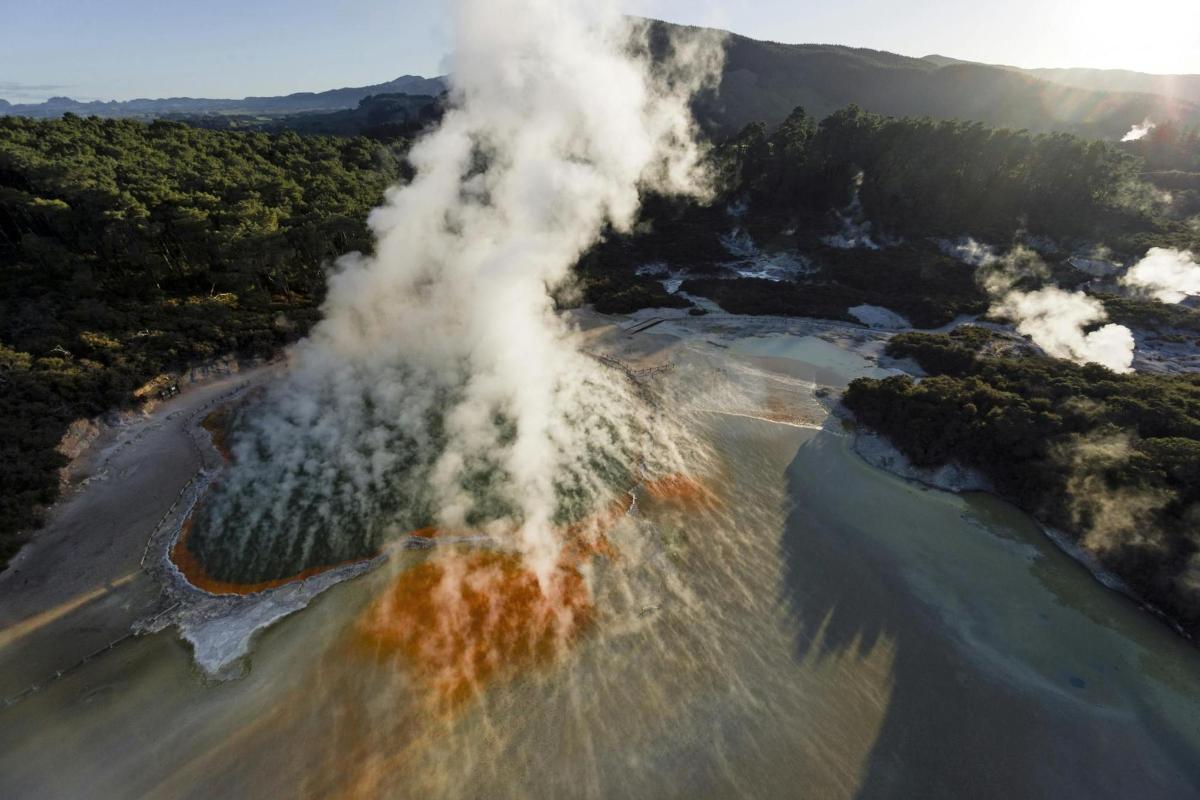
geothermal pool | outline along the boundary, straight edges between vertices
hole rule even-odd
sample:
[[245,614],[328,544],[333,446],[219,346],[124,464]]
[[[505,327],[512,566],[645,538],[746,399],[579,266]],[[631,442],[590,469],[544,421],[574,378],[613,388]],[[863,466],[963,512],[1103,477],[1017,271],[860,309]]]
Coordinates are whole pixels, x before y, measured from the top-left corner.
[[[667,379],[694,401],[688,422],[712,456],[702,480],[639,493],[636,511],[609,529],[604,546],[578,553],[553,581],[554,604],[537,603],[535,587],[503,553],[464,545],[395,554],[385,566],[336,586],[262,634],[236,680],[210,681],[197,667],[173,630],[129,640],[0,713],[0,797],[106,797],[1186,797],[1200,792],[1200,654],[1163,624],[1099,584],[1016,509],[986,495],[957,496],[913,485],[861,462],[840,423],[825,416],[814,392],[879,370],[853,347],[814,335],[744,336],[730,322],[668,321],[654,334],[678,367]],[[449,599],[435,589],[450,574],[470,590]]]

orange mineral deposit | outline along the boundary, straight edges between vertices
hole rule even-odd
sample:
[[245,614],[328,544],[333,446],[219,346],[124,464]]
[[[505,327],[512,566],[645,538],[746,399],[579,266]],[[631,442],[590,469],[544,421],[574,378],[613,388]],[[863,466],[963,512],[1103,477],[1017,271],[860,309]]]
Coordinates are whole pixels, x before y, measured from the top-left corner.
[[705,508],[714,510],[720,503],[711,490],[692,477],[682,474],[672,474],[663,477],[647,481],[643,486],[646,495],[655,500],[689,509]]
[[543,581],[516,554],[457,550],[441,553],[401,574],[386,592],[369,607],[357,626],[358,643],[379,657],[400,659],[448,705],[458,705],[488,683],[551,661],[578,638],[594,619],[590,594],[582,575],[571,566],[558,567]]
[[313,567],[285,578],[249,583],[240,583],[225,581],[212,577],[187,544],[192,525],[190,516],[184,523],[179,536],[170,552],[170,560],[190,584],[206,592],[216,595],[246,595],[253,594],[318,575],[340,565],[332,565]]

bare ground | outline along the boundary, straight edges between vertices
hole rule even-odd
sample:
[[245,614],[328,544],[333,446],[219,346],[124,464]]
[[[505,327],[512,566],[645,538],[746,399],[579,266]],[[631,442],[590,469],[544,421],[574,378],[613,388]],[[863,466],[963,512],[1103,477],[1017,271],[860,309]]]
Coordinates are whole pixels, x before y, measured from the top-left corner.
[[47,524],[18,554],[0,576],[0,702],[74,664],[128,633],[132,623],[153,610],[160,596],[160,585],[141,569],[141,560],[151,534],[201,464],[187,426],[190,415],[245,383],[261,383],[275,372],[272,364],[221,377],[189,389],[150,412],[102,433],[71,468],[76,481],[51,510]]

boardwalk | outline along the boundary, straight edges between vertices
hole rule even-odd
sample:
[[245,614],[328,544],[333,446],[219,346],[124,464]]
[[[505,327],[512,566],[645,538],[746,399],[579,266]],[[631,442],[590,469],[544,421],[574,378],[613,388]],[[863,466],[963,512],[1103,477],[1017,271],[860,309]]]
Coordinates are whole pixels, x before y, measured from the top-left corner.
[[664,317],[655,317],[645,320],[640,320],[623,329],[629,336],[632,336],[641,333],[666,321]]
[[608,355],[591,352],[585,353],[595,359],[626,374],[631,380],[638,382],[648,379],[653,376],[667,372],[673,369],[675,365],[669,362],[644,368],[635,368],[620,359]]

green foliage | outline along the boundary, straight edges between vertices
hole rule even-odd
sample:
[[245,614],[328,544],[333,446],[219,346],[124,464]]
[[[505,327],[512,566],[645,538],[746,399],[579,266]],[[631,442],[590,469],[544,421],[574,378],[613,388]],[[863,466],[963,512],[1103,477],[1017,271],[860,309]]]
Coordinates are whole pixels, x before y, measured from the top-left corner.
[[[953,461],[981,470],[999,490],[1041,519],[1082,539],[1099,528],[1109,537],[1097,553],[1105,566],[1191,631],[1200,631],[1200,602],[1184,577],[1199,546],[1193,531],[1200,494],[1200,375],[1115,374],[1097,365],[1080,366],[1045,357],[1007,358],[981,354],[993,336],[977,330],[961,329],[950,335],[908,334],[893,338],[887,353],[914,359],[932,376],[918,381],[906,376],[853,382],[843,399],[861,422],[887,435],[916,465],[936,466]],[[1105,496],[1139,516],[1132,524],[1118,525],[1106,517]],[[1134,498],[1153,498],[1143,509]]]
[[1194,174],[1200,173],[1200,126],[1184,126],[1171,121],[1165,121],[1150,130],[1140,139],[1121,143],[1121,149],[1138,156],[1144,161],[1148,169],[1155,171],[1175,171]]
[[894,358],[910,358],[930,373],[959,376],[967,374],[975,366],[979,351],[985,346],[996,339],[998,335],[987,329],[972,325],[963,325],[946,334],[930,334],[915,332],[900,334],[892,338],[889,342],[887,353]]
[[1007,241],[1018,230],[1058,237],[1089,236],[1103,231],[1110,239],[1114,229],[1138,225],[1137,214],[1122,205],[1124,187],[1134,180],[1137,162],[1109,144],[1060,133],[1040,135],[970,123],[919,118],[888,118],[850,106],[827,117],[815,130],[800,108],[768,138],[762,128],[749,127],[727,145],[726,158],[736,162],[741,185],[757,207],[809,208],[818,211],[845,204],[853,176],[862,173],[860,196],[867,217],[877,226],[894,235],[956,237],[967,232],[986,241]]
[[[1156,191],[1139,177],[1140,161],[1110,144],[1062,134],[1038,135],[968,123],[917,118],[887,118],[850,106],[815,124],[803,108],[796,108],[774,132],[762,123],[753,123],[712,149],[709,163],[720,195],[712,205],[696,207],[651,197],[635,235],[609,238],[580,264],[584,276],[631,274],[641,265],[659,261],[695,276],[683,290],[713,299],[729,311],[848,319],[847,308],[864,303],[881,305],[905,315],[918,327],[940,326],[962,313],[982,313],[988,305],[971,269],[944,255],[931,240],[969,236],[1001,245],[1020,235],[1040,235],[1065,244],[1102,241],[1129,256],[1142,255],[1149,246],[1200,247],[1200,225],[1182,215],[1178,197],[1170,210],[1153,200]],[[817,268],[792,284],[713,280],[733,257],[721,246],[720,235],[741,224],[762,247],[802,252]],[[847,208],[856,190],[863,215],[877,233],[903,242],[878,250],[841,250],[825,245],[821,239],[843,225],[833,210]],[[1067,287],[1087,279],[1081,272],[1053,264],[1054,282]],[[1114,301],[1115,316],[1162,314],[1131,301]],[[727,206],[747,201],[750,213],[735,221],[724,212]],[[592,300],[603,302],[605,280],[593,280]]]
[[133,392],[156,375],[227,353],[266,357],[310,327],[324,291],[326,262],[344,252],[372,247],[364,219],[399,171],[397,156],[373,141],[206,131],[173,123],[65,117],[57,121],[0,117],[0,415],[0,560],[12,554],[17,533],[38,524],[37,508],[55,499],[61,457],[55,450],[69,421],[135,403]]
[[1179,305],[1107,294],[1101,294],[1097,297],[1102,301],[1110,319],[1117,323],[1135,328],[1162,331],[1170,329],[1190,331],[1200,334],[1200,314],[1193,309]]

